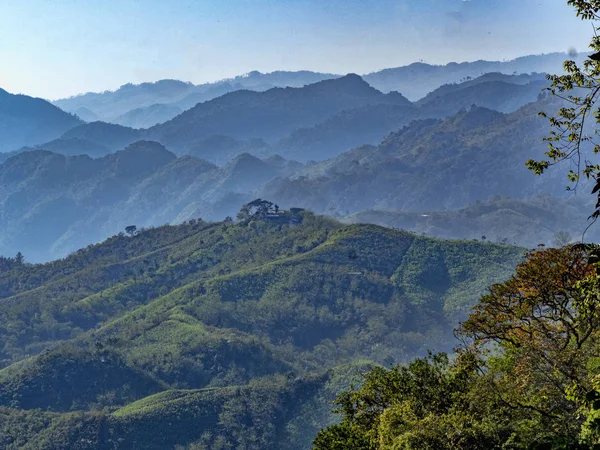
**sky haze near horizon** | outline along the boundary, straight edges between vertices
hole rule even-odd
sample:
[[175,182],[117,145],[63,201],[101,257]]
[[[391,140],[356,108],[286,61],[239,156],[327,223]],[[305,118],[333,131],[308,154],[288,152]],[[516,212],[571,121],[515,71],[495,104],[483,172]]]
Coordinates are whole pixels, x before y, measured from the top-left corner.
[[592,31],[589,24],[578,19],[565,0],[195,0],[27,0],[0,0],[0,87],[10,92],[55,99],[84,92],[114,89],[128,82],[135,83],[170,78],[200,83],[213,81],[257,70],[264,72],[279,70],[310,70],[343,74],[353,72],[361,74],[420,61],[436,64],[477,60],[504,60],[526,55],[569,50],[586,51]]

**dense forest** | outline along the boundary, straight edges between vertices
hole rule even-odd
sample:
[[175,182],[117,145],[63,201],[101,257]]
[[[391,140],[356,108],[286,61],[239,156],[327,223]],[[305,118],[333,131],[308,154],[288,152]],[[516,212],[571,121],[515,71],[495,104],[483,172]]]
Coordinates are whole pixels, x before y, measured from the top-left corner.
[[360,389],[346,391],[336,399],[344,420],[320,432],[315,441],[315,449],[390,449],[394,448],[427,449],[492,449],[496,448],[527,449],[579,449],[596,448],[598,433],[597,353],[600,321],[597,310],[598,262],[598,247],[593,244],[531,252],[508,281],[493,285],[488,294],[482,297],[470,316],[457,331],[464,343],[452,356],[442,353],[415,360],[406,366],[396,366],[389,369],[378,367],[369,372]]
[[344,225],[298,208],[284,210],[260,198],[242,207],[235,221],[213,222],[193,220],[181,225],[137,230],[134,226],[104,242],[78,251],[65,259],[43,264],[15,264],[1,274],[0,327],[0,404],[7,423],[1,434],[7,448],[163,448],[166,444],[218,448],[240,445],[250,448],[306,448],[319,427],[334,420],[329,403],[372,365],[406,362],[432,348],[452,349],[452,328],[490,283],[506,278],[524,255],[521,248],[476,241],[443,241],[371,225]]

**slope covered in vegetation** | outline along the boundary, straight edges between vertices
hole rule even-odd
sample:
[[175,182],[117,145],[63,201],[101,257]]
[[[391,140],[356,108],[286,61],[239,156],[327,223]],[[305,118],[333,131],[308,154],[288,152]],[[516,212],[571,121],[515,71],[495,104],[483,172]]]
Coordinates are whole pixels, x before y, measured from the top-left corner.
[[469,317],[456,332],[464,341],[451,358],[443,353],[415,360],[406,366],[377,367],[369,371],[361,388],[345,391],[336,399],[344,420],[319,432],[314,442],[313,450],[347,450],[438,449],[442,450],[507,449],[592,450],[598,448],[600,429],[599,420],[598,350],[600,323],[597,304],[599,276],[599,246],[579,244],[562,248],[532,251],[508,281],[491,286],[488,294],[482,297]]
[[[0,276],[0,361],[0,404],[7,421],[31,421],[27,430],[13,426],[5,439],[12,445],[57,445],[43,448],[160,448],[197,442],[215,446],[222,440],[251,448],[305,448],[323,420],[333,421],[327,402],[347,385],[338,379],[338,388],[327,387],[331,377],[347,366],[324,374],[324,369],[365,360],[386,364],[405,361],[433,347],[451,348],[453,327],[490,282],[504,279],[521,258],[522,250],[511,246],[461,241],[442,241],[371,225],[344,225],[301,210],[281,211],[264,202],[254,202],[241,210],[238,222],[209,223],[197,221],[122,234],[57,261],[37,266],[11,261]],[[172,433],[152,434],[158,422],[173,423]],[[68,447],[89,440],[89,447]]]

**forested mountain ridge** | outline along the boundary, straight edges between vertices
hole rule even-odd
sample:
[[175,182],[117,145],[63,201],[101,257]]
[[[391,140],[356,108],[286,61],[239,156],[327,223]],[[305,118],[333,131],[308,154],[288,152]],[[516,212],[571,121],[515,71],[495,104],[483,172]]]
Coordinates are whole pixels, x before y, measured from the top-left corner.
[[296,170],[300,164],[274,159],[260,160],[248,154],[242,154],[221,168],[191,156],[178,158],[157,142],[139,141],[122,150],[96,159],[84,155],[68,156],[40,150],[23,152],[12,156],[0,165],[0,203],[2,210],[0,217],[3,229],[0,239],[1,254],[10,255],[20,251],[28,255],[31,261],[48,260],[53,256],[63,256],[91,242],[97,242],[121,230],[134,220],[140,227],[181,221],[200,216],[210,219],[219,219],[235,213],[241,203],[251,200],[254,191],[267,180],[279,176],[285,176]]
[[[283,439],[290,450],[306,448],[311,438],[305,431],[292,431],[303,422],[309,431],[331,420],[327,402],[349,382],[348,369],[339,368],[325,375],[308,375],[312,371],[366,358],[385,363],[405,359],[446,341],[456,320],[463,315],[487,283],[505,278],[522,256],[521,248],[473,242],[445,242],[370,225],[345,225],[294,209],[269,216],[242,214],[239,223],[193,221],[185,224],[130,232],[82,250],[65,259],[41,265],[15,264],[0,274],[1,358],[5,368],[0,371],[0,404],[10,408],[1,410],[12,426],[2,432],[5,443],[36,446],[52,437],[54,448],[65,448],[85,436],[90,448],[161,448],[160,445],[185,445],[222,434],[230,443],[249,442],[250,448],[278,448]],[[264,418],[252,425],[253,435],[244,435],[223,413],[235,405],[242,423],[254,414]],[[160,440],[151,444],[153,423],[172,414],[179,417],[172,431],[162,430]],[[105,412],[50,415],[26,409],[41,408],[61,412],[102,408]],[[189,420],[198,421],[200,411],[206,411],[201,427],[182,428]],[[126,425],[131,440],[116,441]],[[118,409],[124,404],[159,392],[163,393]],[[322,418],[316,423],[309,418],[308,409]],[[97,434],[97,426],[108,426],[111,432]],[[28,431],[12,422],[15,417],[27,425]],[[326,388],[334,376],[339,386]],[[263,404],[262,413],[255,409],[255,402]],[[39,429],[40,421],[50,425]]]
[[340,219],[343,223],[371,223],[383,226],[397,228],[424,235],[448,239],[473,239],[501,243],[519,244],[532,249],[541,244],[547,246],[560,246],[572,241],[579,241],[585,235],[586,240],[597,241],[599,232],[594,226],[590,227],[589,212],[592,205],[580,197],[574,196],[563,198],[543,196],[521,199],[513,199],[499,196],[484,202],[479,202],[457,210],[413,211],[367,210],[351,214]]
[[15,150],[23,146],[39,144],[55,139],[68,130],[82,123],[80,119],[63,111],[45,100],[22,95],[13,95],[0,88],[0,152]]
[[510,114],[506,114],[480,107],[467,108],[445,119],[428,119],[415,121],[386,137],[379,146],[363,146],[344,153],[337,157],[308,166],[287,179],[276,179],[263,186],[261,194],[281,203],[308,206],[316,211],[345,215],[372,208],[393,210],[422,211],[464,207],[477,201],[486,201],[495,195],[522,198],[534,195],[543,187],[545,192],[560,196],[564,195],[564,183],[550,174],[542,179],[534,179],[524,164],[527,159],[543,154],[546,146],[542,140],[546,127],[546,121],[536,115],[539,110],[552,110],[558,106],[550,99],[542,99]]
[[401,95],[384,94],[371,87],[357,75],[350,74],[340,78],[322,81],[299,88],[274,88],[264,92],[244,91],[237,91],[198,105],[167,122],[151,128],[147,131],[148,136],[178,151],[184,151],[185,147],[197,140],[205,139],[216,133],[239,139],[261,138],[269,142],[282,138],[298,127],[312,126],[343,110],[356,108],[371,104],[387,104],[410,105],[409,101]]
[[114,412],[100,411],[65,413],[48,412],[40,410],[22,410],[0,407],[0,444],[9,450],[21,448],[59,450],[74,449],[83,450],[134,449],[195,448],[240,445],[252,450],[271,449],[302,450],[310,448],[313,436],[322,424],[336,423],[336,416],[323,407],[332,403],[336,396],[354,382],[360,382],[362,375],[371,366],[367,364],[355,364],[304,377],[284,376],[263,377],[243,386],[216,387],[196,390],[169,390],[145,398]]
[[211,83],[197,85],[176,80],[160,80],[152,83],[126,84],[114,91],[108,91],[100,93],[88,93],[54,101],[56,105],[68,111],[76,113],[79,109],[84,108],[95,114],[97,118],[105,121],[123,124],[119,118],[135,110],[145,110],[157,105],[174,108],[188,109],[199,103],[207,101],[233,91],[246,89],[257,91],[262,91],[277,87],[299,87],[326,79],[338,77],[340,75],[322,74],[306,71],[293,72],[278,71],[266,74],[255,72]]

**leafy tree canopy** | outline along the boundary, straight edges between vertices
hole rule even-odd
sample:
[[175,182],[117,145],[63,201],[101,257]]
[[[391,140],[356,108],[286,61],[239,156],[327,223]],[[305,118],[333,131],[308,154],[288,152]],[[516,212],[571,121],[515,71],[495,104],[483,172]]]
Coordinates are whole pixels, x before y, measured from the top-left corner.
[[565,74],[547,76],[552,83],[548,90],[564,102],[554,117],[544,112],[539,113],[544,117],[548,117],[551,126],[551,130],[545,140],[548,144],[547,159],[527,161],[527,165],[535,174],[542,174],[551,166],[564,161],[572,162],[574,168],[568,170],[568,180],[577,188],[582,177],[593,182],[592,194],[597,194],[598,200],[591,216],[595,219],[600,216],[600,167],[597,156],[600,151],[600,143],[597,139],[598,132],[593,125],[600,123],[600,110],[598,102],[600,95],[600,37],[595,32],[600,20],[600,0],[568,0],[568,4],[574,7],[578,17],[591,23],[594,33],[589,46],[594,53],[581,65],[570,59],[564,63]]

